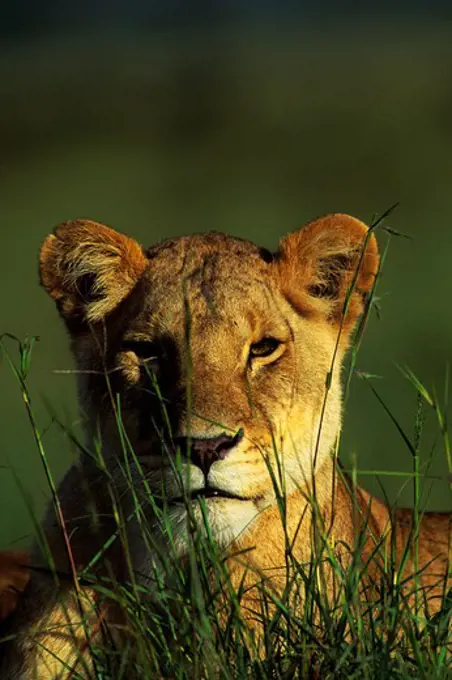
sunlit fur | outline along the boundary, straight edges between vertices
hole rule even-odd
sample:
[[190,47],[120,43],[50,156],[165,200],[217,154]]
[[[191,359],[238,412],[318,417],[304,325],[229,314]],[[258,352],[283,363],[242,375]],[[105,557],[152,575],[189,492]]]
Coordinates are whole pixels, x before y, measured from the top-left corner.
[[[239,562],[231,557],[227,563],[233,584],[250,586],[272,574],[282,574],[288,538],[293,542],[293,553],[301,563],[311,559],[313,506],[330,529],[330,545],[352,549],[358,531],[356,509],[340,476],[334,473],[333,451],[342,420],[340,369],[355,324],[374,282],[379,262],[376,240],[363,223],[348,215],[334,214],[319,219],[285,237],[274,255],[247,241],[214,233],[167,240],[145,251],[131,238],[85,219],[62,224],[45,240],[41,252],[41,282],[56,302],[69,331],[79,379],[80,404],[87,417],[88,445],[94,450],[101,444],[102,456],[121,503],[124,518],[132,514],[138,497],[156,546],[168,551],[171,544],[183,562],[188,548],[189,516],[202,532],[208,527],[216,543],[231,555],[237,550],[248,550]],[[60,486],[59,494],[76,567],[83,567],[117,528],[104,473],[84,455],[81,466],[71,468]],[[38,586],[47,596],[33,600],[37,576],[33,579],[11,628],[21,631],[5,662],[5,672],[24,679],[45,652],[27,648],[27,630],[52,616],[55,601],[53,583]],[[421,523],[419,565],[434,564],[422,577],[437,597],[447,567],[449,516],[425,514]],[[191,460],[189,451],[176,449],[174,437],[210,438],[225,432],[233,435],[243,430],[241,441],[210,467],[207,476]],[[362,555],[370,554],[380,536],[391,537],[391,525],[387,508],[358,487],[355,502],[372,529]],[[142,527],[136,518],[127,524],[127,539],[134,567],[142,577],[151,576],[157,557],[143,539]],[[58,523],[50,509],[43,526],[59,569],[70,570]],[[116,540],[106,554],[119,580],[127,574],[127,565]],[[269,337],[280,343],[267,357],[252,357],[251,346]],[[152,509],[148,489],[170,521],[171,537]],[[189,494],[207,486],[218,491],[218,496],[190,500]],[[285,531],[275,495],[285,495]],[[403,531],[412,516],[407,512],[395,517]],[[271,576],[271,588],[284,587],[284,580]],[[62,656],[72,659],[70,644]],[[404,549],[398,538],[397,551],[400,556]],[[407,561],[407,573],[412,573],[412,560]]]

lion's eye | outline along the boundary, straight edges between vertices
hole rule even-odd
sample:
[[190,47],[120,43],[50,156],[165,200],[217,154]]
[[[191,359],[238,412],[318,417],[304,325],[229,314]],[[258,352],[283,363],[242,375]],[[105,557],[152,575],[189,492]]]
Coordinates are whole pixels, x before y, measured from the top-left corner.
[[130,351],[134,353],[141,361],[145,362],[155,360],[158,358],[157,351],[155,344],[150,341],[138,340],[127,340],[122,343],[121,347],[121,351]]
[[264,337],[261,341],[254,343],[250,346],[250,357],[253,358],[267,357],[273,354],[278,348],[281,344],[281,342],[275,338],[269,337]]

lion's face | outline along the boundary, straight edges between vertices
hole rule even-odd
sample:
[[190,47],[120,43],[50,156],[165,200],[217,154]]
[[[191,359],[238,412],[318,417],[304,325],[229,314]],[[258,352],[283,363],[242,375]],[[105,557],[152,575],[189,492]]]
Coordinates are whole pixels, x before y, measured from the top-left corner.
[[[275,256],[251,243],[220,234],[199,235],[166,241],[145,252],[131,239],[95,223],[81,221],[63,224],[44,243],[41,255],[41,280],[58,305],[70,331],[80,376],[81,399],[95,430],[100,425],[106,457],[123,456],[118,429],[118,407],[128,436],[155,496],[165,495],[176,526],[181,524],[187,512],[183,497],[191,499],[193,513],[203,523],[199,500],[202,496],[215,539],[227,545],[250,525],[262,509],[275,502],[275,483],[288,494],[304,487],[329,456],[340,426],[341,404],[339,369],[351,329],[362,308],[363,294],[370,289],[379,262],[373,235],[362,258],[367,230],[361,222],[341,214],[324,217],[285,238]],[[344,302],[352,281],[355,285],[343,319]]]

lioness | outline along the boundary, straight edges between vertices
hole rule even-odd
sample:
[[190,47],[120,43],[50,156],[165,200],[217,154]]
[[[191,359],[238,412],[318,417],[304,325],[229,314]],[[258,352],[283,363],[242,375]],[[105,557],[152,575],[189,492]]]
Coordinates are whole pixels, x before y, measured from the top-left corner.
[[[308,562],[312,555],[312,516],[319,518],[332,545],[352,548],[363,521],[368,529],[368,554],[384,535],[393,539],[398,560],[410,535],[411,512],[401,509],[391,518],[384,504],[359,487],[352,498],[346,478],[335,469],[334,451],[341,424],[341,365],[355,325],[364,308],[379,267],[376,238],[361,221],[344,214],[330,214],[286,236],[274,254],[247,241],[215,232],[166,240],[145,251],[135,240],[93,221],[78,220],[61,224],[43,243],[40,256],[41,283],[54,300],[68,329],[77,369],[80,404],[88,415],[88,440],[92,452],[101,444],[105,468],[94,455],[86,455],[68,471],[58,491],[61,510],[49,509],[43,527],[57,570],[70,575],[91,563],[101,546],[107,545],[99,572],[126,579],[130,569],[120,540],[111,540],[118,532],[118,515],[129,520],[123,523],[133,569],[145,578],[153,573],[155,561],[135,511],[138,496],[157,543],[164,547],[170,538],[158,522],[143,488],[145,481],[159,504],[163,495],[169,510],[171,546],[183,561],[189,540],[187,514],[203,529],[207,524],[215,542],[231,554],[241,550],[241,559],[227,562],[232,582],[252,586],[263,574],[279,573],[285,562],[288,535],[298,560]],[[60,582],[66,613],[57,599],[55,581],[35,571],[9,626],[17,638],[5,648],[1,678],[71,677],[71,669],[94,635],[99,616],[110,617],[108,604],[96,609],[97,593],[82,585],[78,605],[72,581]],[[418,563],[433,611],[439,601],[448,567],[450,514],[427,513],[421,519]],[[94,629],[64,628],[80,616],[82,608]],[[120,507],[113,512],[109,485],[119,490]],[[282,526],[278,487],[285,492],[285,532]],[[405,576],[414,570],[411,557],[405,564]],[[89,674],[89,667],[77,664],[77,672]],[[276,576],[270,587],[283,587]],[[129,480],[135,480],[134,498]]]

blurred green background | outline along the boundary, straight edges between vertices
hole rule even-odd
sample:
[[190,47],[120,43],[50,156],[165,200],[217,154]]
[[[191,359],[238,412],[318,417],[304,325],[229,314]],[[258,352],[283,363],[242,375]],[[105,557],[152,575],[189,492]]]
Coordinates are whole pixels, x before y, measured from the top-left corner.
[[[0,55],[0,332],[39,336],[29,378],[34,408],[54,474],[59,479],[75,453],[50,418],[47,401],[68,425],[78,422],[73,375],[55,372],[72,368],[64,330],[52,303],[38,286],[37,255],[42,238],[60,221],[85,216],[124,230],[148,245],[163,237],[213,229],[247,237],[272,249],[281,235],[320,214],[332,211],[349,212],[368,222],[398,200],[400,204],[386,224],[412,238],[392,238],[379,288],[381,318],[372,316],[358,361],[358,369],[383,377],[372,382],[412,438],[418,397],[396,366],[408,365],[430,389],[434,385],[442,400],[446,389],[446,367],[452,356],[452,47],[450,19],[430,14],[358,16],[348,9],[347,15],[307,16],[286,6],[284,11],[213,14],[197,2],[198,15],[162,13],[133,22],[117,11],[113,20],[84,21],[64,16],[44,27],[23,1],[23,12],[2,25]],[[0,547],[27,542],[34,531],[30,511],[41,513],[48,491],[19,388],[5,359],[0,364]],[[364,381],[354,379],[347,407],[341,457],[346,466],[356,459],[359,470],[410,471],[413,462],[393,424]],[[424,488],[429,509],[451,509],[444,449],[434,418],[429,412],[422,440],[422,460],[434,459]],[[412,483],[402,477],[362,476],[361,483],[381,494],[380,481],[393,501],[404,482],[399,502],[410,505],[413,495]],[[381,232],[379,241],[384,248],[388,238]],[[17,358],[13,342],[7,345]]]

